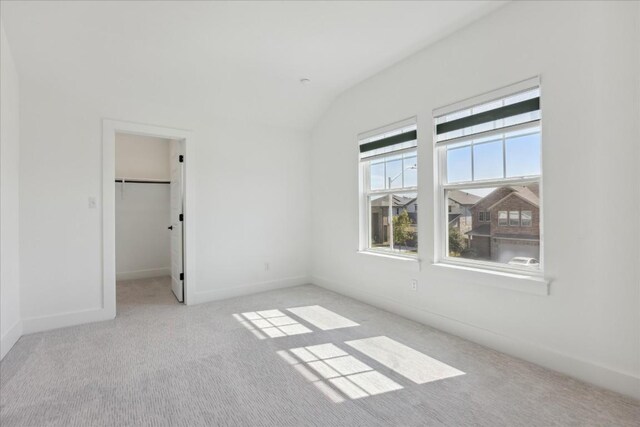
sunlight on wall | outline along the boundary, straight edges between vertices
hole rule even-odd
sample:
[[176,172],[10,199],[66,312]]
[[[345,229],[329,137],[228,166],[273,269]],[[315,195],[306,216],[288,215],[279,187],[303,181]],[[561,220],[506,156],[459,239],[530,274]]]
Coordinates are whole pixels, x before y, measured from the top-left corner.
[[303,334],[313,332],[309,329],[279,310],[278,309],[253,312],[246,312],[241,315],[236,314],[232,315],[242,324],[256,335],[259,339],[263,339],[267,336],[273,338]]
[[281,350],[277,352],[287,363],[291,365],[306,379],[311,382],[332,401],[339,403],[345,400],[342,395],[352,399],[357,399],[401,389],[404,388],[392,380],[349,354],[332,343],[290,349],[289,351]]
[[363,339],[344,342],[348,345],[383,365],[414,382],[420,384],[457,376],[466,374],[465,373],[400,343],[384,336]]
[[329,310],[319,305],[314,305],[312,306],[308,306],[286,309],[290,312],[306,321],[322,330],[330,330],[349,327],[359,326],[359,324],[352,321]]

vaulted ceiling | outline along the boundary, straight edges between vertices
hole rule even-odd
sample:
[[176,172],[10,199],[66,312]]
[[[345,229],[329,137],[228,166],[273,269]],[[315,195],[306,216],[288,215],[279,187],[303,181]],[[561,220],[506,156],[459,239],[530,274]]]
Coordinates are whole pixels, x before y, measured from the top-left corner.
[[[308,129],[341,92],[502,5],[503,1],[448,1],[260,2],[187,2],[116,1],[84,2],[25,1],[21,2],[2,2],[1,15],[21,78],[80,90],[138,99],[148,102],[198,106],[217,116],[243,118],[273,125]],[[301,85],[300,78],[311,78],[311,84]]]

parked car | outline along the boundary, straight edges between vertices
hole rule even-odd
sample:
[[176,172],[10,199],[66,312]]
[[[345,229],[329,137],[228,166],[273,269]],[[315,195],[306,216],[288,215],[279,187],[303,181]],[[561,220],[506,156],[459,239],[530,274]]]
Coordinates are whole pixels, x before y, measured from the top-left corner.
[[538,260],[534,258],[524,257],[514,257],[507,263],[511,265],[516,265],[530,267],[537,267],[539,266],[539,262]]

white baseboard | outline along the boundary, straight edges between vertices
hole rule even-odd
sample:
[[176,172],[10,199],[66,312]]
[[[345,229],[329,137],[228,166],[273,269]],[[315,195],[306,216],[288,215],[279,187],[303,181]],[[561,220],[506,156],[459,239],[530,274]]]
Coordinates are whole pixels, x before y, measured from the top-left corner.
[[330,280],[316,276],[311,276],[311,283],[327,289],[353,298],[449,333],[564,374],[589,383],[630,396],[640,400],[640,378],[630,373],[621,372],[598,364],[559,352],[549,348],[543,347],[481,328],[435,313],[357,288],[350,286],[340,285]]
[[23,334],[23,326],[22,321],[18,320],[0,339],[0,360],[2,360],[5,356],[11,349]]
[[129,280],[133,280],[149,278],[165,276],[169,276],[171,274],[171,270],[170,266],[165,268],[161,268],[142,270],[133,271],[125,272],[116,272],[116,281]]
[[[113,319],[115,314],[103,308],[90,309],[53,315],[27,318],[22,320],[22,334],[28,334],[83,324]],[[195,292],[195,296],[194,301],[189,303],[189,305],[225,299],[234,297],[247,295],[259,292],[295,286],[309,283],[307,275],[262,282],[242,286],[230,287],[208,291],[200,292]]]
[[99,321],[110,320],[114,318],[114,314],[103,308],[95,308],[80,311],[63,313],[54,315],[27,318],[23,319],[23,333],[28,334],[45,331]]
[[209,302],[247,295],[272,290],[302,285],[309,283],[309,277],[305,275],[279,279],[239,286],[230,286],[218,289],[207,291],[195,292],[195,296],[189,305]]

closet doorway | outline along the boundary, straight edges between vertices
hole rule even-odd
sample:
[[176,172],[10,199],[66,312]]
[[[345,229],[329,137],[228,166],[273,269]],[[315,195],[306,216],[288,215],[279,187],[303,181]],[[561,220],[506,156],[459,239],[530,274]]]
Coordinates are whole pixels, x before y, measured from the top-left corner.
[[115,147],[116,191],[115,213],[116,217],[116,269],[117,291],[126,295],[117,295],[117,299],[132,304],[163,303],[170,287],[178,302],[184,302],[183,282],[183,192],[183,167],[182,141],[146,136],[116,133]]
[[104,309],[115,317],[117,302],[119,315],[142,305],[160,305],[188,303],[187,268],[187,171],[186,150],[189,133],[185,131],[105,120],[103,124],[103,222],[104,254]]

